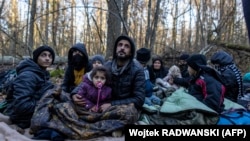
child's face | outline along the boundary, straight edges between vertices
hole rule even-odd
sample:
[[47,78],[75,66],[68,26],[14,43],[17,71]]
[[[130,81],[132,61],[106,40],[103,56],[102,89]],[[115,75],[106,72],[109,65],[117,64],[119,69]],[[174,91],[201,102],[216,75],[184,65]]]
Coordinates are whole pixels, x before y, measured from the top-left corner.
[[98,66],[102,66],[102,63],[101,62],[97,60],[98,61],[93,62],[92,67],[94,68]]
[[93,83],[97,88],[97,84],[99,83],[103,83],[101,84],[104,85],[106,81],[105,73],[101,71],[99,71],[95,74],[97,75],[94,75],[93,79]]

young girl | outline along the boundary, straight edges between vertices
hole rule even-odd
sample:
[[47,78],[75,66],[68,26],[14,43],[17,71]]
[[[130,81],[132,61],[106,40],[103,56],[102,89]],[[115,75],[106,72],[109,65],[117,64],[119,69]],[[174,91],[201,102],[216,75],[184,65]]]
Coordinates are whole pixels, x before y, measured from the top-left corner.
[[78,94],[81,95],[86,103],[85,105],[85,109],[94,112],[100,112],[100,107],[102,104],[110,102],[111,98],[111,93],[112,91],[110,87],[108,86],[110,82],[110,75],[106,68],[103,66],[97,66],[91,71],[90,76],[90,80],[87,75],[84,75],[83,80],[84,81],[80,84]]

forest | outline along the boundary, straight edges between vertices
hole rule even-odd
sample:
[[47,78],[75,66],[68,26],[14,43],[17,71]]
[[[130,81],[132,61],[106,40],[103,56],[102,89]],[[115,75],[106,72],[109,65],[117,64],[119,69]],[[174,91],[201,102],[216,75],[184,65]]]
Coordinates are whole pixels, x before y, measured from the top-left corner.
[[226,46],[245,48],[244,50],[248,51],[249,45],[247,28],[242,10],[242,0],[236,0],[160,0],[65,0],[0,0],[0,45],[0,59],[1,65],[10,64],[16,64],[20,59],[31,56],[32,50],[43,44],[53,47],[57,56],[57,61],[65,61],[68,49],[75,43],[80,42],[85,43],[89,56],[96,54],[103,54],[107,60],[112,54],[115,38],[121,34],[125,34],[130,36],[134,39],[137,49],[143,47],[149,48],[153,54],[161,55],[166,58],[172,58],[178,56],[179,53],[184,52],[192,53],[197,52],[201,52],[214,46],[214,50],[220,49],[221,45]]

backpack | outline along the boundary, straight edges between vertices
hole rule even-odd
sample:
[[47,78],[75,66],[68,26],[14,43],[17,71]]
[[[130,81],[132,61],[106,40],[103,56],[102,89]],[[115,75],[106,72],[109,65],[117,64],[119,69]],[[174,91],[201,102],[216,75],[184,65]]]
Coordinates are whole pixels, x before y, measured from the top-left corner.
[[236,110],[234,111],[229,111],[225,113],[221,113],[220,116],[219,121],[218,121],[217,125],[250,125],[250,112],[246,110]]
[[12,69],[8,70],[0,74],[1,78],[0,83],[1,83],[0,90],[3,94],[6,94],[10,91],[12,82],[13,82],[17,75],[16,69]]
[[15,69],[11,69],[9,70],[8,70],[4,72],[3,71],[0,75],[0,81],[1,85],[0,86],[0,90],[2,94],[2,99],[0,99],[0,112],[3,112],[4,110],[7,106],[7,101],[4,99],[7,95],[8,94],[13,92],[12,85],[12,84],[14,80],[17,76],[16,70]]

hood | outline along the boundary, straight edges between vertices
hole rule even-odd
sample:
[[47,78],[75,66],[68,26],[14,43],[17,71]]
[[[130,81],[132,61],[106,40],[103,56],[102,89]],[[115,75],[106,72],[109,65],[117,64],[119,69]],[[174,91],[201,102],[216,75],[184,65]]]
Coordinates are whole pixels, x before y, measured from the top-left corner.
[[90,61],[92,65],[95,61],[100,61],[102,65],[105,63],[105,59],[103,55],[99,54],[95,54],[97,55],[92,56],[90,60],[92,61]]
[[190,56],[186,61],[188,65],[189,66],[194,69],[194,70],[199,71],[199,70],[202,66],[206,66],[207,64],[206,56],[202,54],[194,54]]
[[214,64],[219,64],[221,66],[227,65],[233,63],[233,57],[226,52],[224,51],[219,51],[215,53],[214,53],[211,58],[211,63]]
[[94,86],[93,82],[90,75],[91,72],[86,73],[83,77],[83,81],[88,84],[92,86]]
[[132,53],[130,60],[134,60],[133,59],[135,55],[135,52],[136,48],[133,40],[131,40],[133,39],[125,35],[122,35],[118,37],[115,42],[113,53],[113,59],[116,59],[117,58],[116,54],[116,50],[118,42],[121,40],[125,40],[129,41],[129,42],[131,46],[131,55]]
[[89,62],[88,53],[87,53],[85,45],[82,43],[77,43],[73,45],[70,49],[68,53],[68,63],[71,62],[73,54],[73,52],[75,49],[80,51],[83,55],[85,58],[85,60],[83,61]]
[[17,65],[16,69],[17,75],[25,71],[30,71],[35,73],[39,75],[44,75],[48,77],[49,79],[49,75],[48,71],[44,70],[40,67],[39,66],[39,65],[34,62],[33,59],[29,58],[23,60]]

